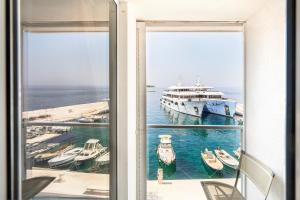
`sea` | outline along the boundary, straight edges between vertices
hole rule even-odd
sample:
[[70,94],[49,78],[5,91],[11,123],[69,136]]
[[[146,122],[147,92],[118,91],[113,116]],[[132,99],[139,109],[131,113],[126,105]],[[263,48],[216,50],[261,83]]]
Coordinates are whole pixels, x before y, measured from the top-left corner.
[[[233,155],[233,151],[237,149],[241,144],[241,130],[219,130],[196,128],[175,129],[173,128],[149,128],[147,131],[147,153],[146,157],[147,163],[147,176],[148,180],[153,180],[157,179],[157,169],[163,167],[164,171],[164,179],[169,180],[179,179],[228,178],[235,176],[235,171],[229,168],[225,167],[221,173],[217,173],[209,169],[203,162],[199,154],[206,149],[213,150],[218,147],[224,148],[227,152]],[[87,103],[91,103],[104,100],[109,98],[109,93],[107,88],[76,87],[52,87],[46,86],[44,87],[38,87],[28,88],[24,90],[23,99],[23,110],[27,111]],[[155,88],[147,93],[147,124],[175,124],[186,125],[190,124],[195,125],[233,125],[238,123],[235,119],[212,114],[204,114],[201,118],[191,116],[166,109],[160,105],[160,99],[164,88]],[[82,147],[87,140],[91,138],[99,139],[103,146],[108,146],[109,142],[109,130],[106,128],[91,128],[84,127],[80,128],[74,128],[70,131],[73,137],[72,142],[75,146]],[[176,154],[176,165],[169,169],[164,166],[160,166],[157,157],[156,150],[159,143],[159,134],[167,134],[172,135],[172,144]],[[240,103],[243,103],[243,91],[235,88],[219,88],[226,96],[235,99]],[[77,170],[83,172],[95,172],[94,161],[80,168],[70,168],[70,170]],[[109,173],[109,166],[105,166],[95,171],[99,173]],[[40,164],[34,163],[33,166],[44,167],[48,167],[47,164]]]

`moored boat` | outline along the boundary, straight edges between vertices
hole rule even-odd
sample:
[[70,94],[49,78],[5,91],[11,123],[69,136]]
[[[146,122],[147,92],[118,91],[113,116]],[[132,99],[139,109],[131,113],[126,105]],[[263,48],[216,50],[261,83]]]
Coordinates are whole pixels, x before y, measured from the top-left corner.
[[77,155],[82,152],[83,148],[79,147],[77,147],[75,148],[65,152],[60,155],[57,156],[49,160],[48,163],[51,169],[52,168],[53,168],[65,166],[71,164],[74,160]]
[[233,151],[236,157],[239,159],[241,155],[241,147],[238,148],[234,151]]
[[85,144],[82,152],[77,156],[76,156],[74,160],[76,165],[79,165],[84,162],[90,160],[94,159],[105,152],[107,149],[107,147],[104,147],[100,144],[98,139],[89,139]]
[[99,166],[109,164],[110,160],[110,153],[108,152],[105,153],[99,156],[96,160],[96,165]]
[[176,159],[176,155],[171,143],[171,135],[159,135],[160,140],[160,144],[159,144],[157,149],[157,153],[159,160],[160,161],[164,163],[164,164],[168,166],[174,163]]
[[223,165],[216,157],[213,153],[214,152],[210,151],[206,148],[204,152],[201,152],[201,157],[205,164],[210,168],[216,171],[221,171],[223,169]]
[[57,151],[51,151],[39,154],[34,157],[35,161],[37,162],[41,162],[46,161],[55,157],[61,154],[74,148],[74,145],[68,145],[70,146],[65,146],[61,148],[56,150]]
[[218,159],[225,165],[231,168],[236,169],[238,168],[239,162],[233,157],[224,150],[218,147],[218,148],[214,150],[215,153]]

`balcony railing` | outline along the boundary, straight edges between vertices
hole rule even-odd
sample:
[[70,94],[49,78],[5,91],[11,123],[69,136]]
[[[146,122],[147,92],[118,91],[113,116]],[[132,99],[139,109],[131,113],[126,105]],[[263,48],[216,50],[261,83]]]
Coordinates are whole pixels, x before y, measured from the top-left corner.
[[[230,130],[228,129],[235,130],[242,130],[244,126],[238,125],[184,125],[164,124],[147,124],[146,127],[149,128],[175,128],[182,129],[186,128],[213,129],[223,129]],[[24,121],[23,126],[61,126],[80,127],[90,127],[105,128],[109,128],[109,123],[91,123],[73,122],[25,122]]]

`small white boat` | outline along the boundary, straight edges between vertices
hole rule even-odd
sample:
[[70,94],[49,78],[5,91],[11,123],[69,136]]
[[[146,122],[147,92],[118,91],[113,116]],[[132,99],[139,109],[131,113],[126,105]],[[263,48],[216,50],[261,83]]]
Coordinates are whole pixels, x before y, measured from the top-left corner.
[[79,147],[77,147],[75,148],[70,150],[63,153],[62,154],[55,157],[49,160],[48,163],[50,167],[50,168],[61,167],[70,164],[74,161],[75,157],[82,152],[83,148]]
[[28,148],[28,151],[26,153],[26,157],[29,158],[33,158],[37,155],[51,150],[59,146],[61,144],[57,143],[50,143],[48,144],[38,144]]
[[160,144],[158,146],[157,153],[159,160],[160,161],[164,163],[166,165],[171,165],[176,159],[176,155],[171,143],[171,135],[159,135],[160,140]]
[[70,146],[65,146],[60,148],[55,151],[51,151],[39,154],[34,157],[35,161],[37,162],[41,162],[46,161],[55,157],[61,154],[74,148],[74,145],[68,145]]
[[241,155],[241,147],[237,148],[237,150],[233,151],[236,157],[239,159]]
[[105,154],[99,156],[96,160],[96,165],[99,166],[109,164],[110,160],[110,154],[111,153],[108,152],[104,153]]
[[83,117],[79,119],[78,118],[78,122],[85,123],[89,123],[94,122],[94,120],[90,118],[87,118]]
[[201,152],[201,156],[205,164],[212,169],[216,171],[221,171],[223,169],[223,165],[216,157],[213,153],[212,151],[208,151],[207,147],[204,152]]
[[214,151],[218,159],[225,165],[231,168],[236,169],[238,168],[239,162],[233,157],[224,150],[219,148],[215,149]]
[[107,147],[104,147],[100,144],[98,139],[89,139],[85,144],[83,150],[74,160],[76,165],[80,165],[82,162],[93,159],[104,153],[107,149]]

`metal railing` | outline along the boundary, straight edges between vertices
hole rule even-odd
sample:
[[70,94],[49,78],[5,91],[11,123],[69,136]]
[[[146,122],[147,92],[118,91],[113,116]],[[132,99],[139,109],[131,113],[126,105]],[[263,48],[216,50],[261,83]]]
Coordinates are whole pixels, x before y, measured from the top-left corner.
[[73,122],[23,122],[23,126],[25,127],[30,126],[62,126],[79,127],[87,127],[104,128],[109,128],[109,123],[91,123]]
[[[216,129],[236,130],[240,130],[244,129],[242,125],[184,125],[164,124],[147,124],[146,127],[149,128],[174,128],[179,129],[190,128],[209,129]],[[109,128],[109,123],[92,123],[72,122],[24,122],[23,125],[24,127],[29,126],[61,126],[80,127],[86,127],[105,128]]]
[[243,128],[243,126],[239,125],[182,125],[164,124],[147,124],[147,128],[175,128],[179,129],[190,128],[209,129],[227,129],[242,130]]

